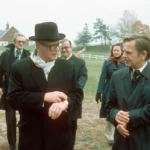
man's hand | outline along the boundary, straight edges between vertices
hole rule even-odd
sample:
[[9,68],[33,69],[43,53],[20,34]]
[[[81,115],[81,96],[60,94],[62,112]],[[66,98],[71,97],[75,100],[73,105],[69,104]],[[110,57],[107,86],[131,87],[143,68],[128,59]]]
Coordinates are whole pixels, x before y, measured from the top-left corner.
[[129,112],[121,111],[119,111],[116,115],[115,119],[117,123],[122,125],[127,124],[130,120],[129,116]]
[[123,124],[118,124],[117,127],[118,132],[125,138],[128,136],[130,136],[129,133],[129,132],[126,128],[127,124],[121,125]]
[[60,116],[62,112],[68,108],[68,103],[67,103],[63,101],[64,102],[54,103],[53,103],[49,109],[48,116],[49,114],[49,117],[53,118],[51,119],[56,119]]
[[45,102],[54,103],[60,102],[66,99],[67,99],[67,95],[65,93],[57,91],[53,91],[55,92],[51,92],[45,93],[44,100]]
[[99,103],[99,100],[101,103],[102,99],[102,94],[101,93],[97,93],[95,97],[96,102]]

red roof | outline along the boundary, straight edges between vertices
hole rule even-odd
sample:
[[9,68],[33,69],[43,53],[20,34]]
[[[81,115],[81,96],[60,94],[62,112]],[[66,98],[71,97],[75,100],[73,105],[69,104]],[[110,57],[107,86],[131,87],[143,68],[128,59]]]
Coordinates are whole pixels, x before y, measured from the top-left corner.
[[12,27],[5,32],[0,38],[0,41],[5,41],[12,42],[12,41],[14,34],[19,32],[16,28],[12,26]]

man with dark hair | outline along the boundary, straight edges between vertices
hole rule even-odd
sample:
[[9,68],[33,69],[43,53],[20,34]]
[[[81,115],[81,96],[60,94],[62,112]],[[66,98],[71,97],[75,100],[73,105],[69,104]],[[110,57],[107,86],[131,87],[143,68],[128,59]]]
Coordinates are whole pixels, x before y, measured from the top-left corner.
[[[65,39],[61,41],[61,47],[60,45],[61,53],[61,57],[71,62],[75,67],[75,71],[77,79],[77,86],[82,89],[83,89],[85,85],[88,78],[87,69],[85,63],[86,62],[82,59],[77,57],[73,54],[72,53],[72,44],[70,40],[66,39]],[[77,126],[77,118],[81,118],[82,112],[82,102],[79,107],[76,109],[75,118],[72,122],[72,132],[74,136],[73,143],[72,145],[74,146],[75,142]]]
[[110,92],[109,101],[107,107],[107,116],[111,123],[115,125],[116,128],[114,140],[115,138],[114,144],[111,150],[146,150],[150,149],[150,91],[150,65],[148,61],[150,57],[150,38],[143,36],[135,36],[129,37],[124,39],[124,44],[123,49],[124,51],[123,56],[125,59],[125,63],[127,67],[118,71],[113,74],[110,85]]
[[4,107],[0,107],[5,110],[6,119],[7,131],[7,135],[9,147],[10,150],[15,150],[16,144],[16,111],[11,108],[10,107],[7,102],[6,97],[7,92],[8,88],[8,80],[10,72],[10,68],[11,64],[17,60],[19,60],[28,57],[30,54],[30,52],[24,49],[25,42],[26,40],[25,36],[20,33],[15,33],[13,39],[13,43],[10,44],[6,46],[7,50],[2,53],[0,57],[0,95],[2,95],[2,100],[0,105]]
[[20,114],[20,120],[18,125],[19,129],[19,150],[72,150],[72,142],[73,136],[71,131],[72,127],[72,121],[75,117],[75,110],[79,107],[83,97],[83,93],[81,88],[77,87],[76,82],[76,78],[74,66],[68,61],[58,58],[59,40],[64,39],[65,35],[61,33],[58,33],[58,28],[56,23],[52,22],[43,22],[35,25],[35,35],[28,38],[36,42],[36,50],[32,53],[30,57],[23,60],[12,65],[11,70],[8,94],[8,101],[10,105],[13,109],[18,110]]

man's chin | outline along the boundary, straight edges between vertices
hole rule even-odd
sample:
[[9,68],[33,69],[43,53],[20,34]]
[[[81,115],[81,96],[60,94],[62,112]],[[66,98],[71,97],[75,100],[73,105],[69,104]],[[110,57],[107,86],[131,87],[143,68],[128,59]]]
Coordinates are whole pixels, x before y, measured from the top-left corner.
[[124,64],[128,67],[130,67],[132,66],[128,63],[126,63]]

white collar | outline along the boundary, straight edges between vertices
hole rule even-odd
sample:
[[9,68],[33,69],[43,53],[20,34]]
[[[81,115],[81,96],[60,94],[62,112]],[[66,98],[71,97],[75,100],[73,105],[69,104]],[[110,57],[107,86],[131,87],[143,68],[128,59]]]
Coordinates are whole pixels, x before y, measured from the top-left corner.
[[71,53],[69,57],[65,58],[63,56],[64,59],[69,60],[72,56],[74,54]]
[[[148,63],[147,64],[147,60],[146,62],[143,66],[138,69],[141,73],[142,72]],[[133,72],[137,69],[132,68],[134,69],[132,69],[133,71]]]

